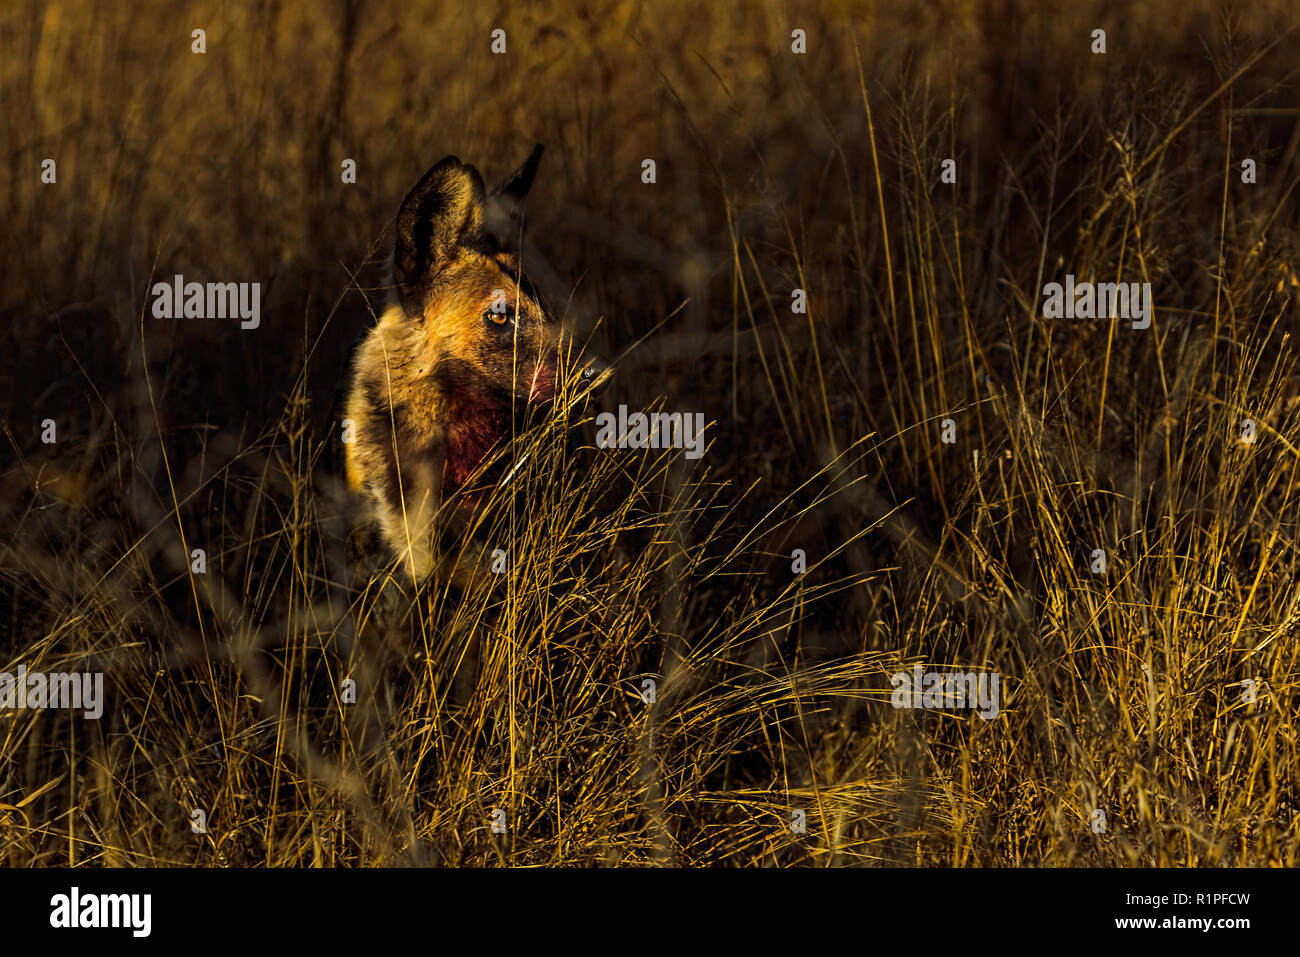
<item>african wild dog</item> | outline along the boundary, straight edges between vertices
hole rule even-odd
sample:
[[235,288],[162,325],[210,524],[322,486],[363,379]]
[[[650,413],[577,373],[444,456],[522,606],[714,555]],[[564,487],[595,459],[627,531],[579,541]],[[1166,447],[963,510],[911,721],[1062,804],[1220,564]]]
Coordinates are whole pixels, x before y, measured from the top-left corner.
[[[366,497],[383,541],[416,581],[431,572],[432,522],[441,500],[459,490],[510,426],[512,409],[545,404],[555,397],[572,345],[521,268],[518,247],[523,228],[523,202],[535,175],[542,148],[539,144],[522,167],[486,199],[479,171],[450,155],[431,168],[407,195],[397,215],[393,265],[396,296],[356,351],[345,412],[355,432],[346,446],[347,483]],[[588,383],[600,374],[600,363],[589,360],[580,375]]]

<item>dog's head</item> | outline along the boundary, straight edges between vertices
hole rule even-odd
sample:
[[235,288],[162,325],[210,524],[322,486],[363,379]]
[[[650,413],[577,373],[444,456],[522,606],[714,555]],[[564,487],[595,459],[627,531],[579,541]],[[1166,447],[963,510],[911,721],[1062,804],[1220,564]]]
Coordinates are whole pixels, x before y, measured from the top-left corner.
[[579,360],[571,338],[559,327],[539,291],[523,272],[520,258],[525,221],[524,205],[543,150],[539,143],[523,165],[489,196],[477,169],[449,155],[430,169],[404,199],[397,217],[394,268],[397,293],[407,320],[425,325],[419,338],[428,352],[428,364],[421,369],[447,391],[499,406],[517,400],[535,404],[546,403],[556,395],[562,375],[572,369],[580,384],[594,382],[604,367],[597,359]]

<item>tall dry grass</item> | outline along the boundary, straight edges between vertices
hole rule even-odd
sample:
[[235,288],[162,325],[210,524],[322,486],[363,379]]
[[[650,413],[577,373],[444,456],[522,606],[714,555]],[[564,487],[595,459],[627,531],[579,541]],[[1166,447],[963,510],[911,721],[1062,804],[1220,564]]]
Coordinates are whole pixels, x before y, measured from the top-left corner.
[[[1300,149],[1294,4],[1094,3],[687,4],[581,3],[543,13],[509,6],[344,2],[325,4],[10,3],[0,14],[7,178],[0,521],[0,670],[104,671],[110,699],[102,720],[21,710],[0,715],[0,837],[8,865],[719,864],[1144,865],[1297,864],[1297,322]],[[339,485],[336,394],[351,343],[384,302],[390,219],[414,178],[449,151],[500,178],[537,142],[548,146],[529,212],[538,272],[578,336],[619,361],[606,392],[562,407],[501,452],[524,464],[445,557],[458,570],[411,594],[395,572],[353,582],[344,552],[351,509]],[[153,319],[146,302],[153,276],[263,283],[262,328]],[[710,445],[705,456],[594,449],[592,415],[619,406],[705,412]],[[999,718],[892,709],[888,675],[914,665],[1003,675]],[[1065,275],[1152,283],[1153,325],[1043,319],[1041,289]],[[509,54],[487,52],[494,27],[507,29]],[[809,54],[790,53],[792,28],[808,31]],[[208,574],[190,574],[191,549],[207,550]],[[940,161],[957,159],[957,184],[939,183]],[[1109,33],[1104,57],[1088,52],[1094,27]],[[342,158],[357,160],[357,185],[339,182]],[[809,291],[808,314],[790,312],[792,289]],[[193,28],[207,30],[207,54],[189,52]],[[58,183],[40,184],[44,158],[57,159]],[[807,835],[790,834],[791,810],[806,811]],[[640,182],[645,157],[658,160],[658,183]],[[58,444],[41,444],[42,420],[57,421]],[[1258,161],[1258,183],[1240,182],[1245,157]],[[1091,574],[1093,550],[1107,550],[1107,574]],[[490,549],[507,553],[506,573],[491,573]]]

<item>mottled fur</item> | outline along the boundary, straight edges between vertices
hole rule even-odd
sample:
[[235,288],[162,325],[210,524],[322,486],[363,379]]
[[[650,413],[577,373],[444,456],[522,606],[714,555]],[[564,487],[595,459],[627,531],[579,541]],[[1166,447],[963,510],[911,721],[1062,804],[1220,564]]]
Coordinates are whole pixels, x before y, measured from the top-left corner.
[[538,147],[520,170],[487,200],[478,171],[450,156],[434,166],[408,194],[398,214],[394,255],[395,298],[355,354],[345,414],[354,427],[354,439],[346,445],[347,483],[366,498],[382,538],[417,580],[429,574],[433,516],[444,497],[458,490],[509,428],[512,410],[548,402],[555,394],[561,356],[569,345],[523,271],[513,246],[522,231],[522,205],[542,150]]

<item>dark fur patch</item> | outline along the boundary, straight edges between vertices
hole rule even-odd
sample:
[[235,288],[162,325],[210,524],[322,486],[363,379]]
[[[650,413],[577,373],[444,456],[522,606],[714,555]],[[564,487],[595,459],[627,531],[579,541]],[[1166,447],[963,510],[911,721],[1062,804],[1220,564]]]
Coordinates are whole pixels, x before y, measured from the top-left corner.
[[462,395],[449,405],[447,425],[447,452],[445,466],[445,488],[450,492],[461,488],[508,430],[508,412],[486,402],[479,402],[472,396]]
[[447,402],[444,411],[447,444],[445,468],[444,491],[451,492],[459,489],[508,430],[511,401],[508,392],[503,392],[498,385],[485,380],[470,363],[456,357],[444,357],[437,362],[432,374]]

